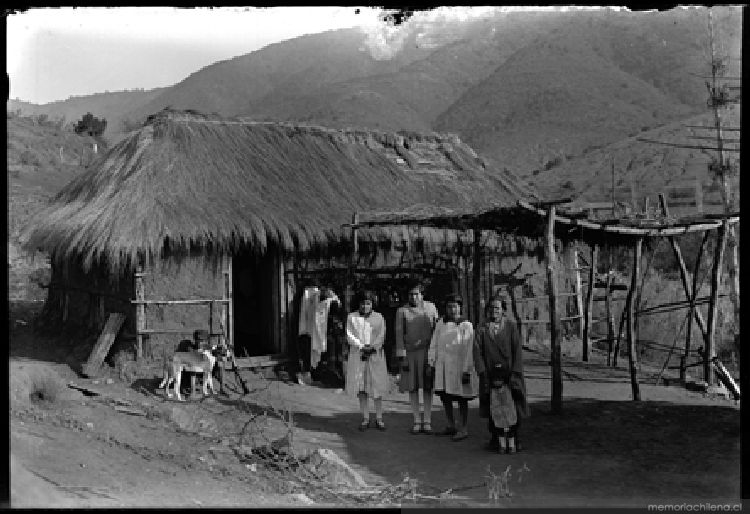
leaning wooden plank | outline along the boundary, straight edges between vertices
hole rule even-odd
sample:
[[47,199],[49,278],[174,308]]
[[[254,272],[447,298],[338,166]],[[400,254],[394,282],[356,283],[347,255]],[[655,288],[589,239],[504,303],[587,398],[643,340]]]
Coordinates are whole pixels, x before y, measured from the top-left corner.
[[85,376],[92,377],[97,375],[106,356],[113,342],[125,319],[125,315],[121,313],[111,313],[103,330],[96,343],[88,360],[82,368],[82,372]]
[[738,386],[730,374],[716,356],[712,360],[715,367],[717,375],[719,379],[724,385],[733,395],[736,400],[740,400],[740,390]]

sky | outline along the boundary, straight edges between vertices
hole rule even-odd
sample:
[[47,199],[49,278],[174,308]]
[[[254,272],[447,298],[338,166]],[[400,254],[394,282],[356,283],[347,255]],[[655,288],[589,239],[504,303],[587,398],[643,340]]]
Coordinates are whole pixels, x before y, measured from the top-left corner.
[[380,10],[362,7],[357,15],[355,7],[303,7],[186,9],[146,7],[120,7],[116,8],[38,8],[7,16],[7,69],[9,81],[9,97],[35,103],[43,103],[101,92],[141,88],[147,89],[172,85],[209,64],[252,52],[269,44],[307,34],[357,26],[371,27],[379,23]]
[[343,28],[360,27],[367,35],[366,42],[374,58],[390,58],[404,34],[404,25],[416,26],[433,21],[481,15],[492,10],[567,10],[569,7],[442,7],[428,11],[419,11],[401,27],[383,22],[384,11],[366,7],[317,7],[229,8],[206,8],[138,7],[36,8],[7,16],[7,68],[10,98],[39,104],[102,92],[154,88],[174,85],[207,65],[249,53],[269,44],[308,34]]

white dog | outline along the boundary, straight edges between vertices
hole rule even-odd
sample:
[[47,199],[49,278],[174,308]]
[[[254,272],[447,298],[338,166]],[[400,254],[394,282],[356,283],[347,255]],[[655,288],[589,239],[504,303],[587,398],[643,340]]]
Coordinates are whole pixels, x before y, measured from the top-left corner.
[[212,372],[213,368],[216,363],[216,359],[211,350],[198,350],[186,352],[176,352],[170,360],[165,361],[164,370],[164,377],[158,388],[164,388],[168,398],[173,397],[169,392],[169,385],[173,383],[176,397],[179,401],[183,401],[180,391],[182,373],[184,370],[202,373],[203,377],[203,392],[204,396],[208,395],[208,387],[215,395],[215,391],[212,379]]

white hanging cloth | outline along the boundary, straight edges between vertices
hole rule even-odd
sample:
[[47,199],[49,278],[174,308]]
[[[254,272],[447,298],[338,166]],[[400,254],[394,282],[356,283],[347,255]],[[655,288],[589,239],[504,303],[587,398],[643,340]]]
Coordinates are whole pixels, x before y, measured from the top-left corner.
[[311,368],[315,368],[320,360],[321,354],[327,350],[327,324],[330,307],[333,302],[340,304],[339,297],[331,290],[326,298],[318,297],[314,309],[311,349],[310,364]]
[[318,287],[314,286],[310,286],[305,288],[301,299],[300,308],[298,335],[308,335],[312,336],[314,330],[315,320],[315,310],[319,300],[320,291]]

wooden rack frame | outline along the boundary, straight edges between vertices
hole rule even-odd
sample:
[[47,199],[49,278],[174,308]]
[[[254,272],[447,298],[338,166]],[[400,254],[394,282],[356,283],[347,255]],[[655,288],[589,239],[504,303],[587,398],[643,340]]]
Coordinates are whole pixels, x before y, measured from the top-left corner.
[[[222,298],[185,299],[181,300],[153,299],[147,299],[143,279],[148,273],[143,272],[143,268],[139,267],[134,276],[134,289],[136,298],[130,301],[136,308],[136,338],[137,342],[136,357],[139,360],[143,358],[143,343],[144,337],[153,334],[192,334],[195,329],[179,329],[151,328],[147,327],[146,307],[150,305],[181,305],[208,306],[208,328],[209,337],[225,337],[227,345],[230,349],[234,349],[232,278],[232,258],[227,258],[221,275],[222,283]],[[214,310],[217,305],[219,309],[219,327],[214,327],[215,321]]]

